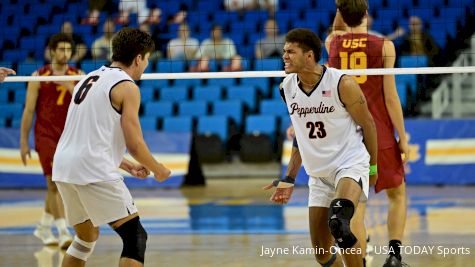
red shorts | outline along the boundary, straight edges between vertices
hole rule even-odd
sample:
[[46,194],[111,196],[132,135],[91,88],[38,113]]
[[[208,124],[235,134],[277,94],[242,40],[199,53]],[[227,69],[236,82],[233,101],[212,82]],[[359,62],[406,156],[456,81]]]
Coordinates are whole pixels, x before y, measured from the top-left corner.
[[401,153],[399,148],[396,144],[395,146],[385,149],[378,150],[378,179],[375,188],[375,192],[377,193],[385,189],[397,188],[405,180],[404,167],[402,161]]
[[53,140],[48,138],[39,138],[35,140],[35,148],[39,156],[39,159],[45,176],[49,176],[52,175],[52,167],[53,159],[57,144],[58,143]]

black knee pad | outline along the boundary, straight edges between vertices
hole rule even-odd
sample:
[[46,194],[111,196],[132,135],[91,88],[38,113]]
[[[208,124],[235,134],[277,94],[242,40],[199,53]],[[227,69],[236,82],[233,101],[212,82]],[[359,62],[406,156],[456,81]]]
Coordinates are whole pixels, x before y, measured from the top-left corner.
[[353,215],[355,210],[354,205],[350,200],[346,199],[336,199],[331,202],[329,209],[329,214],[328,222],[330,230],[332,234],[336,240],[340,248],[349,248],[353,247],[357,243],[357,239],[351,231],[350,226],[350,221]]
[[145,230],[141,224],[139,217],[135,217],[114,230],[119,234],[122,239],[123,243],[123,249],[121,257],[130,258],[138,261],[144,264],[144,257],[146,248],[147,234]]

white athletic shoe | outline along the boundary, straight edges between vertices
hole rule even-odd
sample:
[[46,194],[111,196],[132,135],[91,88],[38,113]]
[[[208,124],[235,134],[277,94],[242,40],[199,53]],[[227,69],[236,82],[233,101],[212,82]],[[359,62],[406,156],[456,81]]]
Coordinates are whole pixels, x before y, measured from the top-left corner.
[[58,240],[53,234],[50,227],[46,226],[38,225],[33,233],[35,237],[39,238],[43,243],[45,245],[51,246],[52,245],[56,245],[58,244]]
[[67,249],[69,247],[73,240],[72,241],[72,236],[68,233],[61,233],[59,236],[59,247],[62,249]]

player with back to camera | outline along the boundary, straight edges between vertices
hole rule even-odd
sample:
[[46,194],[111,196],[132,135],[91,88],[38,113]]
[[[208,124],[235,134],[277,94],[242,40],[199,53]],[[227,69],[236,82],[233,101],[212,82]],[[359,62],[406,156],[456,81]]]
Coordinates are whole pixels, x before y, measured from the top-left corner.
[[[99,236],[99,225],[109,224],[122,239],[123,245],[119,266],[144,266],[147,234],[140,221],[137,209],[119,171],[119,167],[134,176],[143,179],[153,172],[156,180],[163,181],[169,177],[171,173],[164,165],[155,160],[144,141],[138,115],[140,103],[140,90],[133,80],[139,80],[148,64],[150,53],[154,51],[154,42],[148,34],[137,29],[123,28],[115,36],[112,41],[112,62],[110,66],[104,66],[90,73],[78,83],[73,92],[73,100],[69,107],[65,128],[58,145],[54,158],[53,177],[63,198],[68,223],[74,227],[76,235],[63,260],[62,267],[85,266]],[[124,158],[126,150],[139,164],[134,163]]]
[[360,202],[367,199],[370,180],[377,180],[377,173],[370,166],[375,166],[377,159],[377,136],[373,119],[367,107],[366,99],[354,79],[333,68],[328,68],[317,63],[321,56],[321,40],[309,29],[294,29],[286,34],[283,59],[287,75],[280,87],[280,93],[287,107],[295,132],[294,144],[285,177],[268,185],[264,189],[276,188],[271,197],[272,202],[284,204],[290,200],[296,175],[302,163],[309,177],[309,216],[310,234],[313,247],[319,252],[323,249],[326,253],[315,253],[316,260],[323,266],[343,266],[341,257],[334,248],[335,239],[347,266],[363,266],[360,243],[350,229],[350,221]]
[[[404,167],[403,165],[408,158],[408,142],[405,129],[402,109],[396,88],[394,75],[354,76],[367,99],[369,109],[375,121],[378,135],[378,179],[375,186],[375,193],[385,190],[389,203],[388,216],[389,254],[384,265],[385,267],[402,266],[400,248],[404,232],[406,217],[406,197]],[[336,0],[337,10],[334,23],[334,30],[327,38],[325,44],[329,55],[328,66],[340,69],[393,68],[396,58],[395,48],[393,42],[385,38],[368,33],[367,19],[368,15],[368,0]],[[364,227],[357,231],[363,240],[366,235]],[[359,221],[363,221],[364,215],[364,209],[360,209],[362,213],[357,215]],[[395,139],[395,129],[400,139]],[[404,160],[400,157],[402,153]]]

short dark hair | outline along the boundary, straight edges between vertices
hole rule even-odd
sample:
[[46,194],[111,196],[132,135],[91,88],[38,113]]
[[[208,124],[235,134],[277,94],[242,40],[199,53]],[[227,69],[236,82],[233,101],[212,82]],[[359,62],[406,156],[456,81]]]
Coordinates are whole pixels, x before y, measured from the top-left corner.
[[72,48],[74,48],[74,44],[75,46],[73,39],[68,35],[64,33],[57,33],[59,34],[52,35],[49,40],[48,43],[48,45],[49,49],[54,50],[55,50],[60,42],[63,42],[70,43]]
[[315,62],[319,61],[321,57],[322,44],[320,39],[315,33],[308,29],[301,28],[297,28],[288,32],[285,38],[285,42],[292,43],[297,43],[301,49],[305,52],[312,50],[315,56]]
[[349,27],[355,27],[361,24],[364,17],[368,9],[368,0],[337,0],[336,3],[337,8],[340,12],[343,20]]
[[121,62],[127,66],[131,65],[135,57],[140,54],[143,58],[147,53],[152,53],[155,49],[155,45],[153,40],[149,34],[142,31],[138,29],[127,28],[123,28],[116,34],[112,41],[112,61]]

